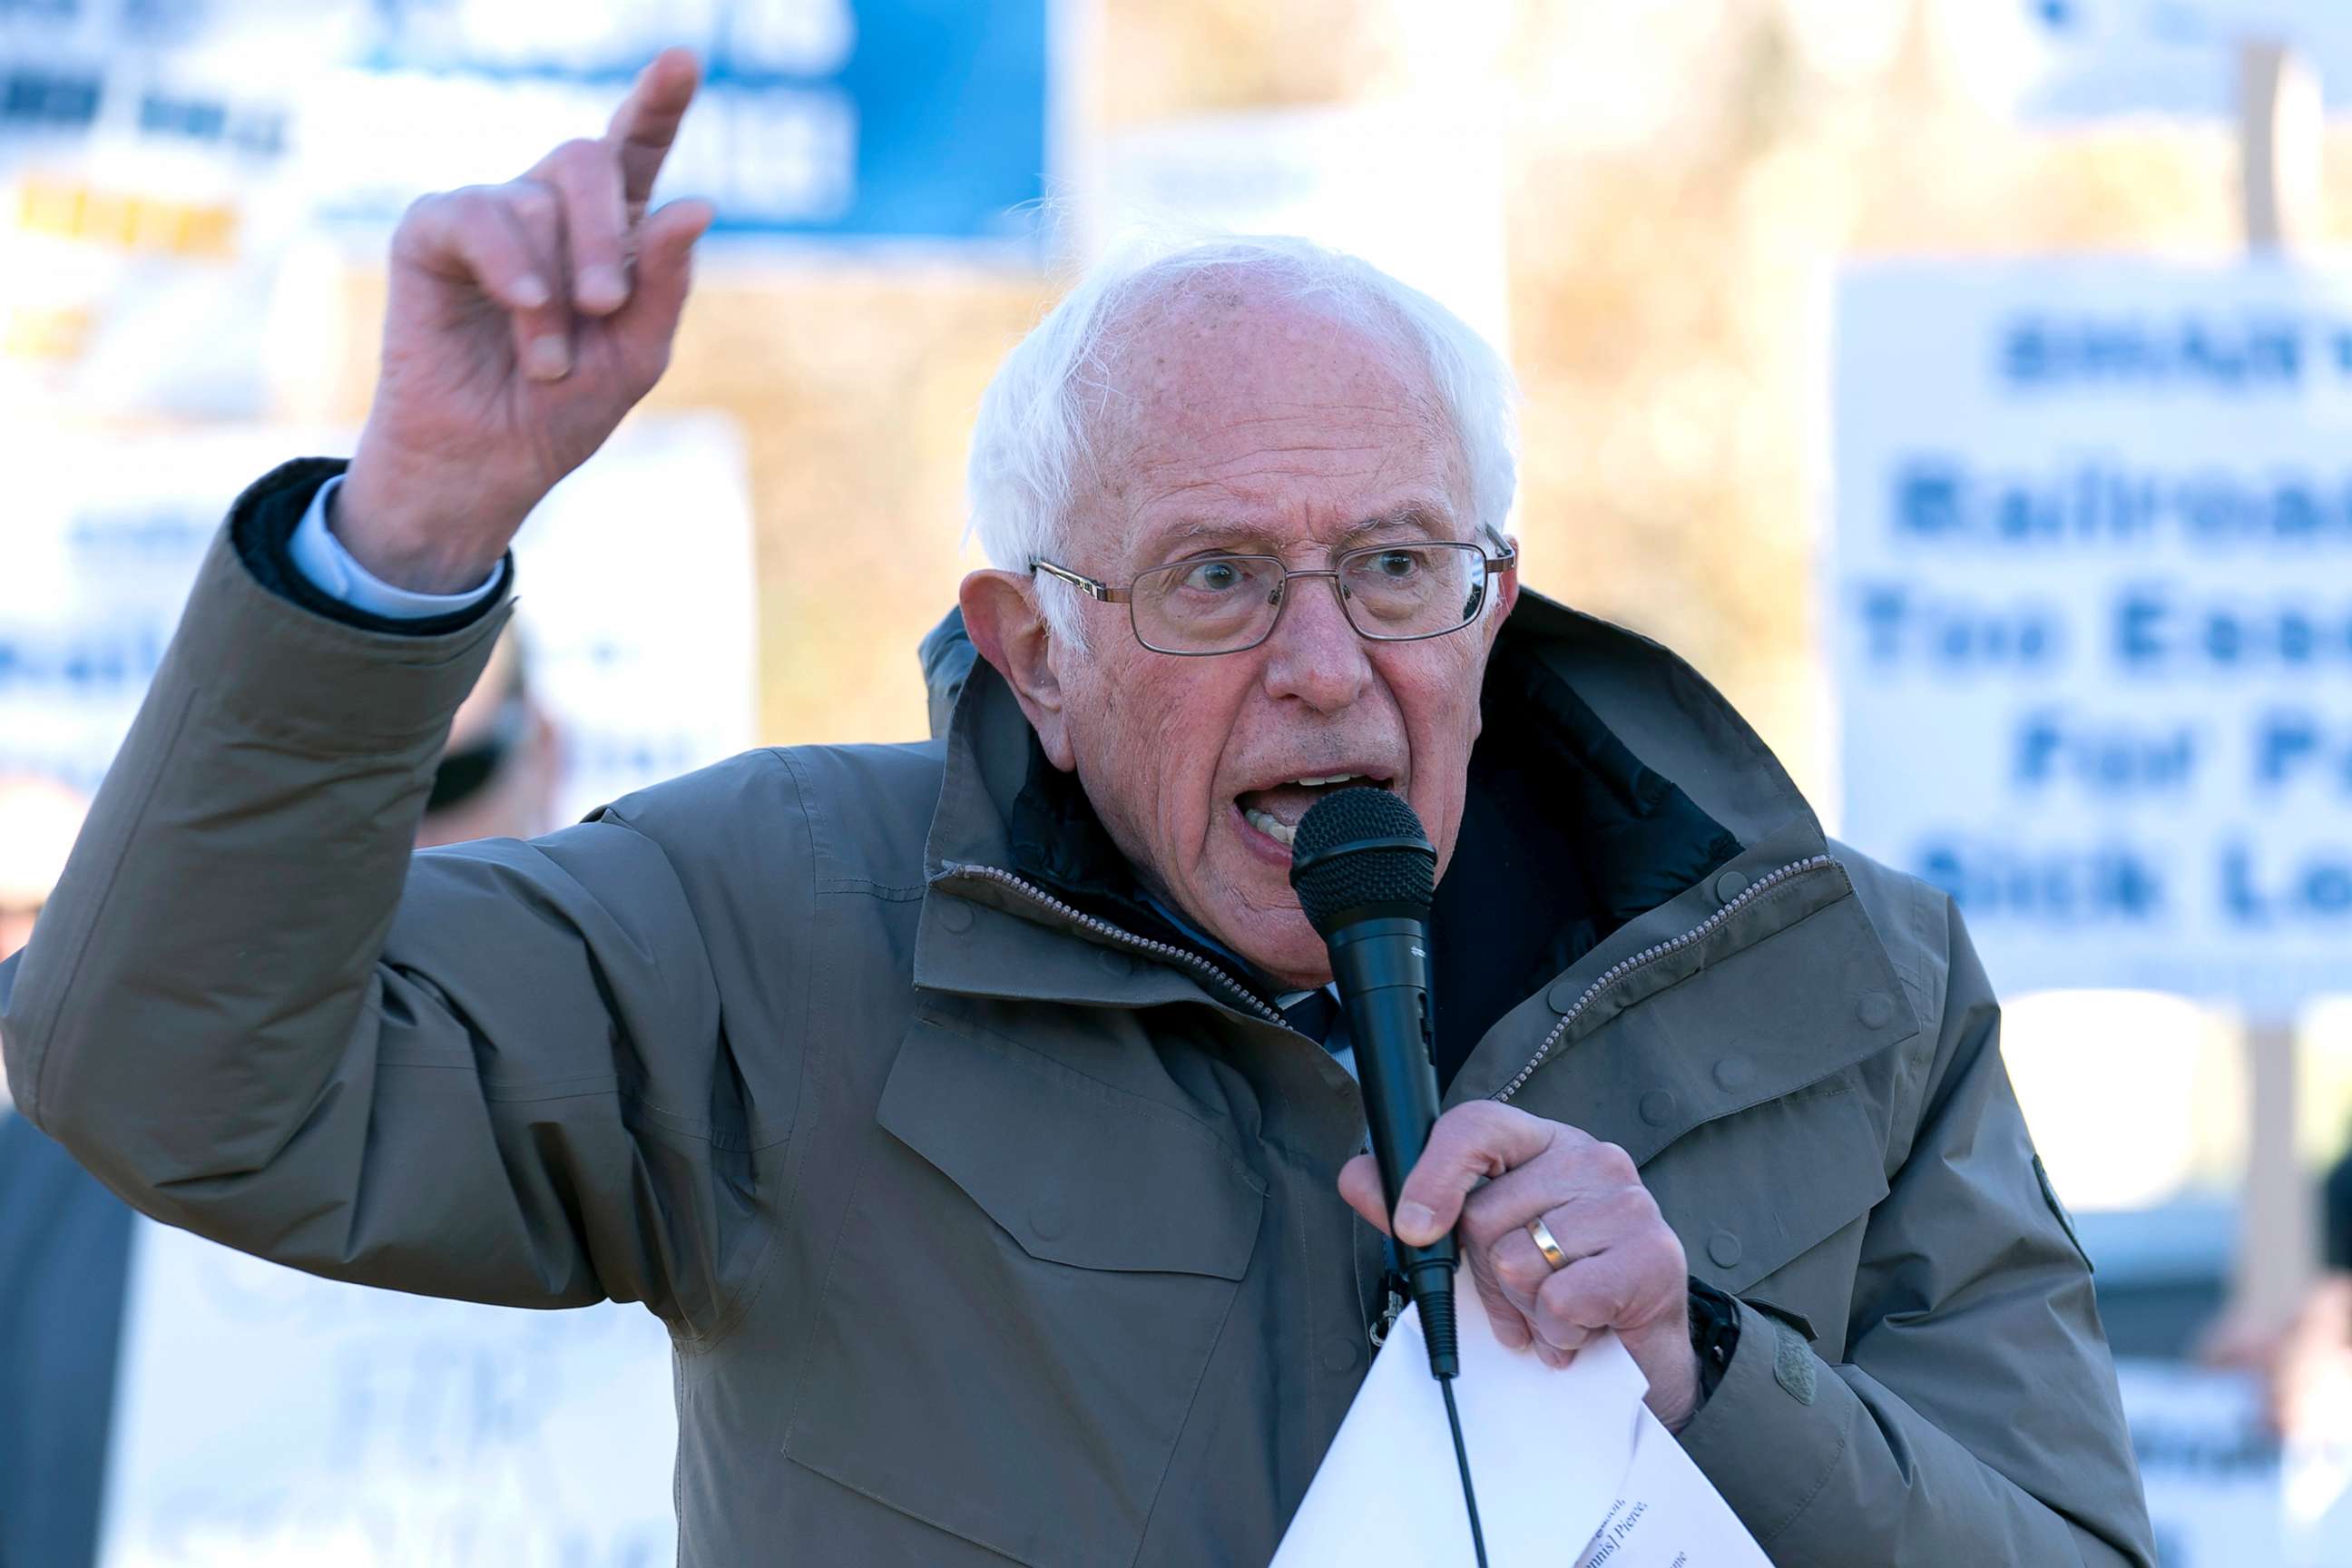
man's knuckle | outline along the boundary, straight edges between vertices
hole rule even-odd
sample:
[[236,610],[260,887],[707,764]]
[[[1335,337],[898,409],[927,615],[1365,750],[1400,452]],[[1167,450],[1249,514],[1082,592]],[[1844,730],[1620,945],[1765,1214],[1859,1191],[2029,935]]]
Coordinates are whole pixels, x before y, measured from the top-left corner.
[[601,165],[609,165],[614,154],[605,143],[593,138],[576,137],[559,144],[551,155],[552,165],[572,177],[594,174]]
[[419,195],[408,204],[396,226],[396,230],[414,233],[443,224],[451,214],[453,203],[459,193],[446,191],[434,191]]
[[1465,1201],[1456,1226],[1466,1244],[1475,1248],[1491,1250],[1507,1233],[1510,1227],[1507,1218],[1502,1215],[1486,1191],[1472,1194]]
[[1464,1114],[1468,1107],[1459,1107],[1442,1112],[1432,1126],[1424,1152],[1424,1160],[1433,1155],[1442,1158],[1454,1156],[1475,1142],[1476,1135],[1475,1121]]
[[1507,1290],[1519,1297],[1530,1298],[1538,1294],[1549,1268],[1538,1257],[1531,1258],[1508,1247],[1499,1245],[1487,1248],[1489,1272]]
[[558,199],[555,192],[541,181],[527,178],[512,182],[503,189],[504,199],[510,209],[527,223],[536,225],[553,219],[557,212]]
[[1627,1150],[1612,1142],[1596,1141],[1582,1152],[1584,1160],[1591,1170],[1605,1179],[1619,1183],[1638,1180],[1638,1166]]
[[1545,1340],[1560,1346],[1568,1335],[1582,1331],[1585,1326],[1581,1320],[1590,1310],[1582,1295],[1569,1291],[1548,1289],[1536,1299],[1535,1320]]

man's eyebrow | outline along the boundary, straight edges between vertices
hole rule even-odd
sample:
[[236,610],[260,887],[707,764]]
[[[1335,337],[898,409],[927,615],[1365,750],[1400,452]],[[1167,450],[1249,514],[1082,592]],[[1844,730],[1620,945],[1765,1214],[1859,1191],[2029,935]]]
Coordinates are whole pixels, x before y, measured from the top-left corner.
[[1442,510],[1420,503],[1407,503],[1381,514],[1357,521],[1343,531],[1339,543],[1342,548],[1350,541],[1372,535],[1404,531],[1416,531],[1431,539],[1450,539],[1454,531],[1452,521]]
[[1182,519],[1153,531],[1149,540],[1154,553],[1164,554],[1183,546],[1198,544],[1230,546],[1238,543],[1253,543],[1264,548],[1266,540],[1262,529],[1242,521],[1207,518]]
[[[1164,561],[1187,546],[1202,546],[1254,553],[1281,553],[1262,525],[1229,519],[1194,518],[1179,520],[1153,531],[1149,540],[1150,554]],[[1422,502],[1408,502],[1348,525],[1334,544],[1341,550],[1366,537],[1408,531],[1433,539],[1452,538],[1455,529],[1444,509]]]

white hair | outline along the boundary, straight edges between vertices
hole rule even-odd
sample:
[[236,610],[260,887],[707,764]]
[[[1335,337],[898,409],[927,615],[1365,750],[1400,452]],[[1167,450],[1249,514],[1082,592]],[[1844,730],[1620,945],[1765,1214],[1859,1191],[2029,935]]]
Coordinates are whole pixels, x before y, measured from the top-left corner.
[[[1288,298],[1311,300],[1416,363],[1429,376],[1440,412],[1459,441],[1474,524],[1502,535],[1516,488],[1518,443],[1517,384],[1505,360],[1480,335],[1442,304],[1355,257],[1291,236],[1223,236],[1172,241],[1157,236],[1133,238],[1097,262],[1006,356],[983,395],[973,429],[968,471],[971,529],[994,566],[1024,573],[1039,558],[1066,563],[1067,522],[1082,487],[1097,479],[1098,414],[1112,394],[1113,358],[1136,321],[1209,272],[1275,286]],[[1076,590],[1057,583],[1039,599],[1054,634],[1083,647]]]

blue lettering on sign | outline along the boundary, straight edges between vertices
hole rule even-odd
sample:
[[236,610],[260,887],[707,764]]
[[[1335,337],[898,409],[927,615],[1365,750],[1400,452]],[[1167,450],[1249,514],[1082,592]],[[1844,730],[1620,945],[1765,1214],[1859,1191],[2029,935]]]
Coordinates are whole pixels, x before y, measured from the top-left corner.
[[2224,911],[2234,923],[2248,928],[2267,928],[2287,922],[2352,921],[2352,849],[2310,851],[2292,865],[2263,865],[2255,847],[2242,839],[2225,842],[2221,847],[2221,879]]
[[1948,673],[2042,669],[2060,663],[2064,652],[2064,623],[2053,609],[2031,603],[1984,605],[1956,595],[1927,596],[1905,584],[1859,584],[1856,603],[1869,659],[1876,665],[1922,665]]
[[2080,18],[2074,0],[2032,0],[2031,9],[2045,27],[2053,32],[2065,32],[2071,30]]
[[2237,321],[2187,316],[2173,320],[2060,317],[2031,314],[2013,319],[2000,329],[1996,358],[1998,374],[2009,385],[2037,391],[2091,384],[2124,385],[2192,384],[2204,392],[2294,391],[2302,379],[2304,324],[2292,318],[2254,318]]
[[144,689],[159,666],[170,629],[149,624],[128,627],[89,626],[47,636],[21,630],[12,637],[5,627],[0,627],[0,694],[45,687],[71,689],[82,696],[110,691],[133,697]]
[[101,79],[94,74],[58,72],[23,67],[0,79],[0,123],[47,130],[86,127],[95,122],[101,94]]
[[2084,848],[2021,848],[2005,841],[1958,838],[1927,840],[1912,859],[1927,880],[1947,891],[1970,918],[1985,917],[2032,921],[2057,926],[2148,922],[2162,914],[2166,905],[2166,883],[2160,869],[2138,849],[2119,843]]
[[1959,465],[1948,459],[1919,459],[1898,469],[1892,513],[1901,532],[1929,538],[1960,532],[1964,524],[1960,502],[1965,472]]
[[2252,752],[2252,782],[2259,787],[2277,790],[2310,781],[2352,796],[2352,726],[2331,730],[2319,715],[2305,710],[2275,710],[2262,716],[2256,724]]
[[2073,784],[2098,795],[2118,796],[2180,790],[2190,783],[2200,749],[2192,725],[2168,725],[2150,730],[2115,721],[2087,721],[2057,708],[2032,711],[2019,725],[2013,749],[2012,783],[2029,792],[2061,783]]
[[[555,37],[543,47],[502,48],[450,28],[450,7],[411,0],[385,4],[385,41],[363,62],[369,70],[429,72],[491,83],[590,84],[616,98],[656,42],[699,41],[705,46],[707,101],[697,108],[705,121],[730,125],[723,161],[690,188],[708,193],[719,180],[717,232],[1033,242],[1034,205],[1047,195],[1052,56],[1046,0],[806,0],[788,5],[725,0],[712,6],[642,10],[660,29],[609,28],[620,47],[578,49]],[[803,152],[821,166],[824,202],[803,200],[808,179],[790,167]]]
[[2255,605],[2216,599],[2185,603],[2178,584],[2158,581],[2126,584],[2111,605],[2109,647],[2115,662],[2127,674],[2147,677],[2196,672],[2220,674],[2352,667],[2352,596],[2320,604],[2283,601]]
[[1891,468],[1887,517],[1895,535],[1907,542],[2007,547],[2083,545],[2141,547],[2169,539],[2208,552],[2268,546],[2306,551],[2352,547],[2352,473],[2316,474],[2284,468],[2255,477],[2212,468],[2177,471],[2106,460],[2071,460],[2038,473],[1980,472],[1960,457],[1943,453],[1910,454]]

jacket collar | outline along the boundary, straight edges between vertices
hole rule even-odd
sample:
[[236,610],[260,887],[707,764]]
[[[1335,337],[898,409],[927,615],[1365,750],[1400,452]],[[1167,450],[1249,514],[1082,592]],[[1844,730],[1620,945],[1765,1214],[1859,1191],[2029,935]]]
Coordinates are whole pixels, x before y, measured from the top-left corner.
[[[1646,1158],[1687,1128],[1816,1082],[1918,1031],[1892,965],[1810,808],[1771,752],[1714,688],[1681,659],[1652,640],[1525,591],[1488,666],[1486,721],[1474,772],[1464,839],[1438,895],[1439,1047],[1448,1100],[1515,1092],[1539,1063],[1547,1105],[1569,1093],[1580,1125]],[[1040,764],[1034,738],[1007,685],[981,660],[951,615],[921,648],[936,718],[947,718],[944,777],[929,841],[915,978],[923,988],[1129,1009],[1202,999],[1271,1022],[1263,997],[1150,921],[1080,792]],[[1649,1025],[1585,1037],[1654,996],[1675,1006],[1653,1017],[1703,1017],[1705,1041],[1670,1051]],[[1532,919],[1519,901],[1535,889],[1569,889]],[[1490,930],[1470,930],[1489,905],[1503,914]],[[1740,896],[1770,879],[1769,896]],[[1527,837],[1530,824],[1560,840]]]

